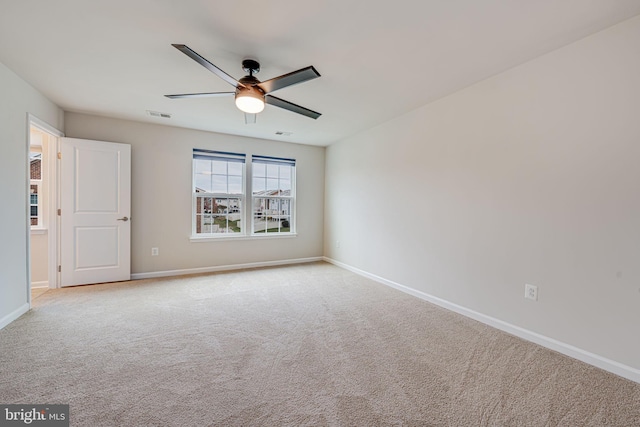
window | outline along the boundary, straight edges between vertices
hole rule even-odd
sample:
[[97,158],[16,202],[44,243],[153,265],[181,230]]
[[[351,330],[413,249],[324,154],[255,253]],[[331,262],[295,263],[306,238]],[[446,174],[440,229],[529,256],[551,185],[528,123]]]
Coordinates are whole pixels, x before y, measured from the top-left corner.
[[252,156],[252,202],[253,212],[252,225],[253,233],[289,233],[294,232],[294,220],[293,216],[295,196],[295,160],[261,156]]
[[208,238],[289,235],[295,234],[295,171],[296,161],[291,159],[252,155],[247,161],[245,154],[193,149],[192,228],[192,237],[197,240]]
[[31,147],[29,155],[30,178],[29,195],[29,200],[30,222],[32,228],[40,228],[44,227],[43,220],[43,207],[42,186],[43,182],[42,163],[42,151],[36,147]]
[[217,236],[243,233],[243,218],[245,198],[245,184],[244,180],[245,168],[245,154],[239,154],[193,149],[193,156],[193,236]]

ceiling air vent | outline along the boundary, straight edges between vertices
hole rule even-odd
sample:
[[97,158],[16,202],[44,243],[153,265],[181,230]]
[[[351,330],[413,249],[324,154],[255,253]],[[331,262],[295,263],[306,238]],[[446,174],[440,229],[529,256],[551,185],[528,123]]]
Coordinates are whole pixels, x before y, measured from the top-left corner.
[[147,110],[147,114],[153,117],[168,118],[166,119],[171,118],[171,115],[167,113],[164,113],[155,111]]

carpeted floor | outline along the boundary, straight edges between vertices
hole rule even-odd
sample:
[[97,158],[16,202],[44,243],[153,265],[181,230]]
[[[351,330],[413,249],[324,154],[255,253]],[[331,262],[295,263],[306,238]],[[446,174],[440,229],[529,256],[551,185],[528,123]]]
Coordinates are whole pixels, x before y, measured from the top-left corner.
[[48,286],[47,288],[32,288],[31,293],[31,295],[32,301],[45,293],[49,290]]
[[34,309],[0,331],[0,403],[69,403],[73,426],[558,426],[640,426],[640,385],[519,339],[323,262],[310,264],[204,275],[88,286],[51,290],[34,300]]

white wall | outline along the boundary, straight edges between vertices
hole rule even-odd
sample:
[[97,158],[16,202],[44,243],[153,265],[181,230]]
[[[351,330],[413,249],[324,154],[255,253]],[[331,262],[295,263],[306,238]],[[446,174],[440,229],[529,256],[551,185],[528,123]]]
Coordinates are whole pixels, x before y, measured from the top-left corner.
[[1,202],[0,215],[0,328],[28,308],[27,242],[28,234],[27,197],[27,134],[28,128],[27,113],[30,113],[54,127],[63,130],[63,111],[3,65],[0,64],[0,129],[0,198]]
[[31,279],[32,287],[48,287],[48,249],[48,233],[32,233],[31,236],[30,248],[31,260]]
[[[578,348],[640,372],[640,206],[640,16],[328,147],[326,159],[325,255],[341,263]],[[525,282],[539,286],[538,303],[523,298]]]
[[[132,145],[132,273],[137,274],[234,265],[319,257],[323,254],[324,148],[190,130],[180,128],[121,120],[67,112],[65,116],[65,133],[69,137],[126,143]],[[191,225],[192,148],[296,158],[297,164],[297,237],[244,240],[230,240],[190,243]],[[159,256],[151,257],[151,247],[159,247]]]

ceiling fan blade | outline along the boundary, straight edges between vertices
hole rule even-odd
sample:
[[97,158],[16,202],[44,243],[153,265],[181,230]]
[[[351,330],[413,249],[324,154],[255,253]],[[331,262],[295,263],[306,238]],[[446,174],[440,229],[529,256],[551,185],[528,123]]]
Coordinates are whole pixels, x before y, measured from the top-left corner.
[[245,87],[245,85],[239,82],[231,76],[185,45],[183,44],[172,44],[172,46],[179,50],[215,74],[219,77],[235,87],[242,86],[240,87]]
[[255,124],[256,122],[256,118],[257,114],[246,113],[244,114],[245,118],[245,124]]
[[311,110],[306,108],[284,100],[271,95],[265,95],[265,102],[268,104],[288,110],[311,118],[316,119],[322,114]]
[[181,94],[165,95],[165,97],[173,99],[186,98],[198,98],[213,97],[233,95],[236,93],[234,92],[214,92],[210,93],[201,93]]
[[305,68],[267,80],[257,84],[266,94],[283,88],[320,77],[318,71],[312,66],[310,66]]

